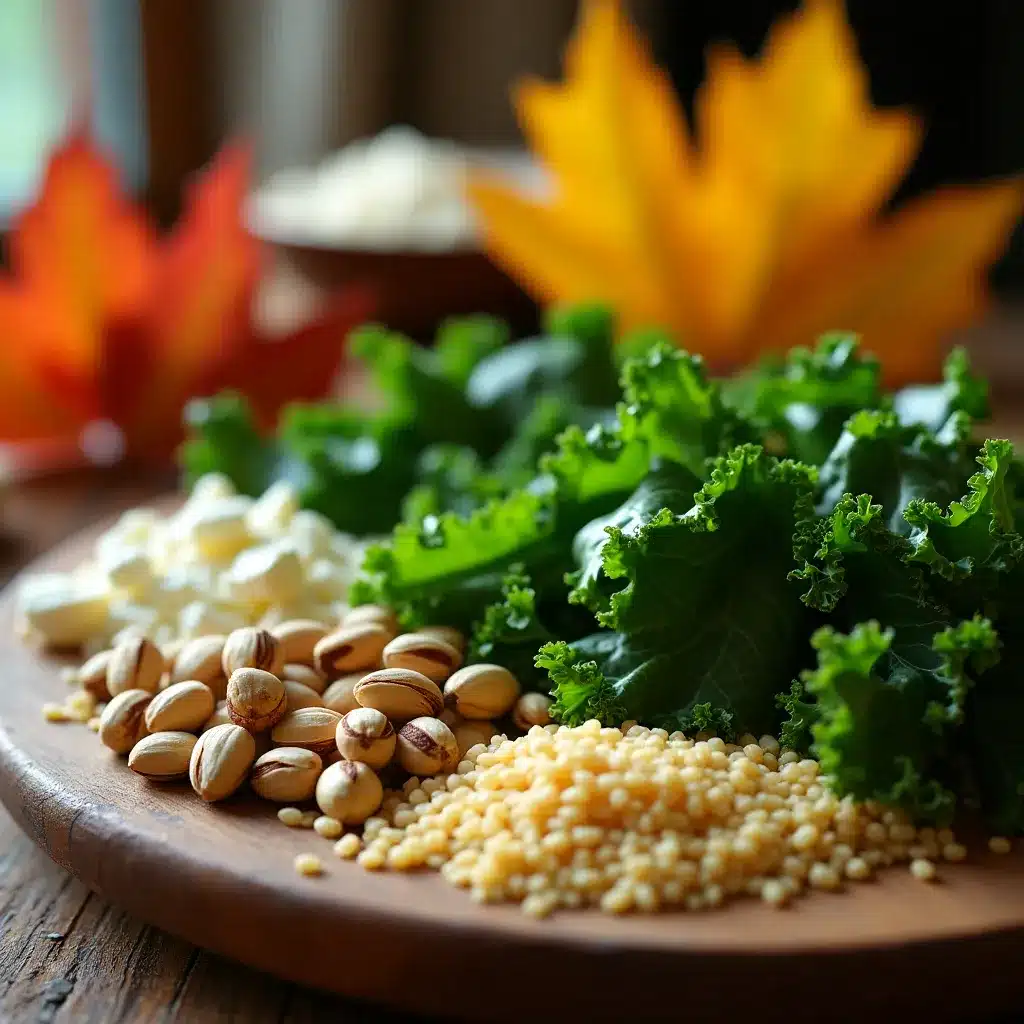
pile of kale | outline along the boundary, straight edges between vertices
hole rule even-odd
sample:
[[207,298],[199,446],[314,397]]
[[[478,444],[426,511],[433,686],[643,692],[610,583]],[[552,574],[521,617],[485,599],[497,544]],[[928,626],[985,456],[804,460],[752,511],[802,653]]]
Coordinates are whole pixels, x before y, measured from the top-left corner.
[[957,805],[979,806],[1000,832],[1024,832],[1024,475],[1008,440],[977,441],[973,423],[987,414],[987,393],[959,351],[949,356],[943,384],[885,394],[877,363],[843,333],[726,382],[708,378],[700,361],[657,332],[643,332],[613,345],[614,324],[605,309],[589,306],[551,312],[542,337],[510,344],[503,324],[483,316],[446,323],[430,350],[377,327],[359,331],[352,349],[372,369],[383,404],[371,412],[332,404],[292,408],[272,440],[258,436],[243,401],[230,395],[193,403],[183,461],[189,476],[220,470],[253,495],[281,476],[294,481],[305,503],[353,534],[389,534],[370,551],[353,599],[392,604],[407,627],[434,621],[460,626],[470,634],[472,657],[510,666],[528,687],[551,692],[561,722],[637,720],[671,729],[780,735],[784,744],[817,756],[838,792],[903,806],[920,819],[948,821]]

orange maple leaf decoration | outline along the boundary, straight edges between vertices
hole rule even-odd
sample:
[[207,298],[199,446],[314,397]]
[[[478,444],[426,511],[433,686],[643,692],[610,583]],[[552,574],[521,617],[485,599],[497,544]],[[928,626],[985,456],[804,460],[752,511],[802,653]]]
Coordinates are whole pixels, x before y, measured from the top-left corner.
[[1024,201],[1021,181],[942,189],[886,215],[880,212],[917,154],[923,130],[905,111],[873,109],[866,79],[840,0],[809,0],[804,9],[774,25],[760,59],[748,60],[729,45],[710,50],[706,82],[696,100],[696,135],[692,138],[668,77],[658,69],[615,0],[588,0],[566,55],[566,80],[562,85],[530,80],[517,87],[516,107],[529,143],[553,178],[554,194],[539,201],[521,194],[494,176],[479,172],[469,185],[492,254],[541,302],[602,299],[616,307],[623,328],[664,325],[718,369],[735,367],[766,351],[812,342],[823,330],[857,330],[880,357],[891,383],[937,372],[945,334],[977,317],[986,298],[985,270],[1003,248]]
[[8,245],[12,275],[0,278],[0,441],[60,447],[78,445],[87,426],[102,421],[118,427],[128,458],[167,458],[181,437],[181,413],[188,398],[231,387],[247,395],[262,423],[270,425],[285,401],[321,398],[332,387],[348,329],[371,314],[369,299],[363,292],[340,294],[315,321],[280,339],[266,339],[252,321],[252,305],[260,273],[260,245],[244,228],[242,211],[249,178],[249,156],[243,147],[227,147],[190,189],[181,219],[165,240],[159,240],[144,213],[125,198],[112,167],[83,135],[74,135],[52,155],[39,198],[16,223]]

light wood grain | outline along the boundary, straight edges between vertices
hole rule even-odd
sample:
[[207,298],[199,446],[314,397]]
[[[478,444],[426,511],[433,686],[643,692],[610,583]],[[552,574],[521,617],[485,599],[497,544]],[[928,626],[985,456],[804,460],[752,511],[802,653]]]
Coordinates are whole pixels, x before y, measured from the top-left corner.
[[[900,870],[846,895],[810,898],[781,914],[750,900],[716,914],[614,919],[578,912],[535,923],[508,907],[478,907],[434,876],[373,875],[331,857],[329,844],[312,833],[288,830],[275,821],[272,807],[247,796],[216,806],[202,805],[185,785],[156,787],[134,776],[84,728],[44,723],[38,704],[62,693],[55,665],[11,638],[11,593],[0,599],[0,654],[6,667],[6,683],[0,691],[0,795],[30,837],[94,891],[173,934],[289,979],[408,1009],[510,1020],[580,1014],[599,1019],[675,1015],[680,991],[686,991],[688,1016],[697,1020],[719,1014],[722,989],[741,986],[769,1004],[782,1005],[803,987],[829,991],[832,1003],[852,1018],[902,1005],[943,1015],[1003,1008],[1017,995],[1016,967],[1024,950],[1024,859],[996,858],[950,870],[946,884],[925,887]],[[131,998],[140,1005],[180,1006],[183,991],[167,991],[166,970],[146,989],[145,972],[130,967],[142,933],[121,925],[104,935],[105,956],[124,965],[124,981],[142,986]],[[85,898],[79,884],[70,881],[51,896],[60,921],[90,920],[68,951],[69,963],[111,912]],[[299,878],[292,869],[293,856],[308,849],[322,854],[329,868],[325,879]],[[987,978],[963,1003],[935,979],[952,975]],[[48,999],[58,1007],[72,999],[67,971],[54,970],[43,987]],[[45,565],[71,565],[92,541],[90,532],[46,558]],[[168,939],[163,960],[187,957],[187,948]],[[255,1002],[260,1014],[274,1011],[272,993]],[[530,984],[508,986],[510,971]],[[196,972],[180,968],[191,985]]]

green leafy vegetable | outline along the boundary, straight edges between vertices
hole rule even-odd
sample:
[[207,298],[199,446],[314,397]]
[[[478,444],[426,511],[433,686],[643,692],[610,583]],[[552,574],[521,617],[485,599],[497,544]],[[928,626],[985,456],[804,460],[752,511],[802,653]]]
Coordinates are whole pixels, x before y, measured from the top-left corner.
[[351,350],[372,372],[381,403],[370,410],[329,403],[288,409],[274,437],[261,437],[242,398],[228,394],[191,404],[182,461],[188,477],[222,471],[245,493],[258,494],[276,478],[292,481],[302,501],[353,533],[388,535],[372,548],[348,600],[391,604],[406,627],[444,621],[468,632],[470,660],[506,664],[526,687],[550,691],[556,719],[573,726],[591,718],[613,726],[629,720],[697,733],[775,733],[784,745],[815,757],[838,793],[900,805],[917,818],[945,822],[960,802],[980,806],[993,829],[1024,833],[1024,464],[1007,441],[979,441],[975,421],[987,414],[987,390],[958,350],[947,359],[943,382],[884,394],[877,360],[858,351],[855,337],[838,332],[729,381],[708,380],[700,358],[679,350],[661,330],[640,330],[616,344],[614,318],[604,306],[584,305],[546,312],[543,335],[511,344],[504,324],[485,316],[446,321],[430,349],[380,327],[357,332]]
[[501,599],[486,608],[482,621],[476,625],[469,644],[470,662],[485,662],[503,665],[515,674],[525,689],[547,689],[545,677],[537,671],[534,660],[537,649],[555,638],[541,620],[537,605],[537,593],[531,585],[530,577],[520,572],[512,571],[502,582]]
[[[691,508],[676,491],[678,512],[667,506],[650,514],[653,495],[672,497],[654,485],[645,488],[617,517],[622,524],[604,526],[608,539],[600,549],[601,574],[611,582],[626,580],[626,586],[602,594],[592,565],[585,569],[575,596],[597,607],[597,621],[608,630],[561,649],[541,649],[557,668],[552,691],[563,720],[573,724],[588,718],[606,718],[611,707],[621,708],[627,717],[690,729],[696,707],[707,704],[741,728],[756,726],[773,718],[778,678],[792,677],[797,640],[804,618],[796,591],[785,578],[793,559],[793,539],[800,521],[812,517],[814,473],[809,467],[765,455],[759,447],[742,445],[718,460]],[[594,556],[593,538],[585,534],[580,551],[592,563]],[[743,586],[736,586],[735,567],[744,566]]]
[[814,350],[794,348],[782,362],[765,365],[758,371],[741,376],[725,388],[725,398],[740,414],[780,440],[785,453],[812,464],[820,464],[833,447],[846,420],[861,408],[876,409],[882,406],[879,363],[874,357],[859,353],[856,335],[838,332],[823,336]]
[[938,385],[910,387],[898,392],[893,399],[893,407],[902,423],[922,425],[933,432],[939,432],[954,414],[963,413],[971,419],[983,419],[989,415],[988,390],[985,382],[971,373],[966,352],[962,349],[954,349],[944,363],[944,382]]
[[982,671],[993,662],[999,641],[989,621],[978,618],[935,633],[930,648],[912,644],[896,647],[894,629],[882,630],[876,621],[861,622],[847,636],[825,626],[811,638],[820,658],[817,669],[804,673],[804,684],[817,701],[818,719],[812,728],[815,752],[838,792],[903,807],[918,818],[943,822],[950,820],[956,800],[949,786],[956,778],[952,757],[954,728],[963,721],[965,701],[972,682],[968,670]]

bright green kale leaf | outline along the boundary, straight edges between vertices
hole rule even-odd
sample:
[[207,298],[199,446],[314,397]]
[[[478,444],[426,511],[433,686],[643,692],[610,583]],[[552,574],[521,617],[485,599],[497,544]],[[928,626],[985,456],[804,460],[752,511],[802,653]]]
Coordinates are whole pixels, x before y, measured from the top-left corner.
[[823,336],[814,350],[799,348],[792,349],[783,361],[768,364],[738,377],[724,386],[725,400],[741,414],[778,438],[786,454],[811,464],[821,464],[837,440],[846,420],[858,410],[883,408],[879,364],[873,356],[859,354],[857,338],[853,334],[838,332]]
[[269,486],[279,465],[278,454],[274,445],[259,435],[248,401],[234,392],[224,392],[214,397],[193,399],[187,404],[184,415],[188,438],[179,451],[179,458],[184,472],[186,488],[190,488],[199,477],[209,473],[221,473],[230,478],[241,493],[258,496]]
[[520,564],[538,580],[558,580],[568,564],[568,547],[555,536],[555,506],[552,497],[519,490],[508,497],[492,501],[463,518],[452,512],[428,517],[421,523],[400,523],[386,543],[370,547],[363,566],[368,578],[353,589],[351,603],[379,602],[395,608],[403,624],[409,627],[431,621],[445,622],[468,631],[486,606],[500,597],[502,583],[511,565]]
[[615,634],[595,634],[571,645],[563,641],[549,642],[542,646],[536,656],[535,665],[548,674],[551,694],[554,700],[549,711],[555,720],[570,726],[577,726],[590,719],[596,719],[605,725],[617,726],[628,717],[627,708],[612,680],[607,678],[597,659],[604,661],[619,640]]
[[433,445],[420,452],[415,462],[415,478],[417,482],[404,498],[401,518],[403,522],[418,523],[427,516],[451,511],[465,516],[488,501],[501,496],[505,490],[504,481],[487,472],[475,450],[467,446],[445,445]]
[[707,379],[701,358],[676,348],[665,335],[648,332],[649,344],[642,353],[626,360],[623,367],[622,382],[624,409],[620,410],[620,421],[631,421],[633,435],[644,440],[653,456],[668,459],[687,467],[694,474],[703,476],[706,459],[721,455],[739,443],[754,440],[753,432],[723,401],[719,384]]
[[905,388],[893,396],[893,407],[902,423],[922,425],[933,432],[939,432],[954,413],[962,413],[972,420],[988,418],[989,412],[987,383],[971,373],[966,351],[957,347],[949,354],[944,365],[944,382],[938,385],[916,386]]
[[[349,351],[371,369],[378,390],[383,397],[385,407],[375,432],[378,436],[395,429],[407,430],[421,448],[431,444],[470,445],[483,455],[494,454],[505,440],[507,427],[493,410],[477,408],[467,401],[457,374],[455,380],[448,376],[443,358],[446,353],[421,347],[399,333],[375,325],[366,325],[349,335]],[[449,333],[456,329],[449,324]]]
[[[1021,559],[1024,543],[1016,528],[1012,496],[1007,485],[1007,476],[1013,461],[1013,446],[1009,441],[986,440],[976,461],[982,468],[968,480],[968,493],[958,501],[953,501],[945,511],[935,502],[911,501],[903,515],[912,528],[910,540],[914,548],[910,558],[948,581],[963,581],[971,576],[979,585],[967,589],[968,601],[982,601],[988,588],[998,584],[997,577],[1013,568]],[[960,596],[947,588],[946,596],[956,601]]]
[[792,682],[790,690],[777,694],[776,703],[785,714],[778,736],[782,748],[796,751],[805,754],[809,752],[812,744],[812,727],[819,717],[819,706],[812,700],[808,700],[806,690],[803,683],[798,679]]
[[846,635],[824,626],[811,640],[818,653],[818,667],[802,674],[807,691],[816,698],[818,718],[812,727],[813,749],[836,792],[862,800],[871,799],[905,808],[914,818],[948,822],[956,802],[951,787],[957,780],[951,756],[955,729],[962,721],[972,674],[985,670],[998,656],[998,637],[988,620],[978,618],[935,632],[928,648],[916,643],[898,646],[898,630],[881,628],[876,620],[859,623]]
[[582,429],[588,428],[604,417],[612,417],[612,410],[595,411],[572,405],[555,395],[547,395],[540,398],[502,448],[489,463],[489,471],[509,490],[526,485],[536,475],[538,463],[542,456],[556,447],[558,437],[568,428],[578,426]]
[[627,582],[602,603],[597,622],[607,630],[566,646],[547,645],[538,656],[538,665],[550,671],[558,715],[570,725],[591,717],[609,721],[615,714],[673,728],[693,728],[698,706],[701,718],[730,716],[734,727],[765,731],[776,723],[775,699],[779,678],[792,677],[805,617],[785,574],[793,562],[794,536],[813,515],[814,471],[808,467],[768,456],[757,446],[745,445],[716,460],[710,478],[687,511],[663,508],[643,522],[630,524],[628,532],[611,525],[602,552],[602,571],[609,580]]
[[464,388],[477,364],[500,349],[510,341],[510,332],[507,322],[483,313],[469,316],[449,318],[442,322],[436,334],[433,355],[437,369],[442,376],[460,389]]
[[[878,617],[891,626],[893,616],[899,621],[907,621],[915,616],[908,611],[928,605],[923,573],[905,564],[913,550],[910,541],[888,529],[882,506],[873,503],[871,495],[863,494],[855,498],[847,493],[838,501],[830,514],[816,522],[811,530],[804,532],[797,556],[804,563],[790,573],[790,579],[808,584],[800,599],[809,607],[827,613],[835,613],[842,599],[846,602],[839,613],[850,626],[866,618]],[[880,601],[885,603],[884,615],[880,610]]]

